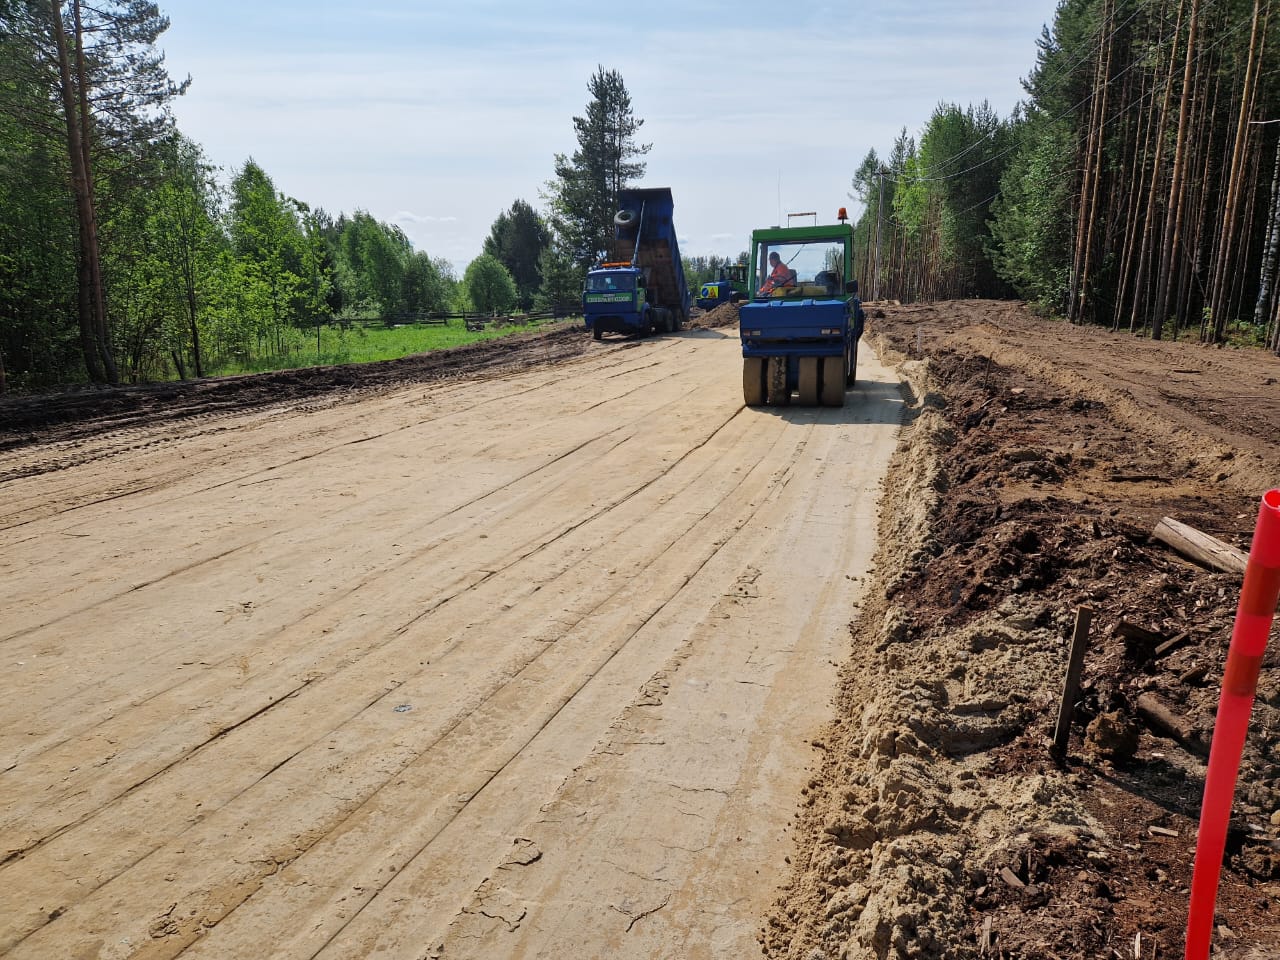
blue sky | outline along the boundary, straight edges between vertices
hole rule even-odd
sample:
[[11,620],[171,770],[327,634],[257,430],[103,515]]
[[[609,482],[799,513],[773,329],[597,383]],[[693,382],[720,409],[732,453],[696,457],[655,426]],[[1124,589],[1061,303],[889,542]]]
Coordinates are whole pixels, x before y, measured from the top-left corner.
[[1057,0],[946,0],[765,3],[647,0],[638,3],[388,2],[159,0],[172,25],[160,40],[172,76],[194,78],[190,90],[174,107],[180,128],[228,172],[252,156],[285,193],[334,213],[361,209],[402,227],[418,249],[452,260],[459,274],[479,250],[493,220],[518,197],[542,208],[539,192],[552,173],[553,154],[575,149],[572,118],[586,109],[588,79],[599,64],[622,73],[650,151],[644,185],[672,187],[683,254],[737,254],[754,227],[784,222],[786,212],[819,210],[825,223],[849,198],[851,175],[870,148],[884,155],[903,126],[916,136],[940,101],[966,105],[986,100],[1004,117],[1022,96],[1020,82],[1034,63],[1037,39]]

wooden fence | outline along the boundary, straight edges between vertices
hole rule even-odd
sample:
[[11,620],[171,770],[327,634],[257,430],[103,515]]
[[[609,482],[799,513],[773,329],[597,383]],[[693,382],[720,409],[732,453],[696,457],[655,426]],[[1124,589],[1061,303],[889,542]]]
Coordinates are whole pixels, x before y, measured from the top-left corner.
[[575,309],[562,308],[558,309],[516,314],[485,314],[469,312],[454,313],[434,312],[404,312],[372,318],[320,318],[317,323],[330,326],[339,326],[345,329],[352,327],[373,327],[377,326],[390,328],[409,325],[446,325],[461,323],[468,331],[479,331],[491,325],[521,325],[546,320],[559,319],[577,314]]

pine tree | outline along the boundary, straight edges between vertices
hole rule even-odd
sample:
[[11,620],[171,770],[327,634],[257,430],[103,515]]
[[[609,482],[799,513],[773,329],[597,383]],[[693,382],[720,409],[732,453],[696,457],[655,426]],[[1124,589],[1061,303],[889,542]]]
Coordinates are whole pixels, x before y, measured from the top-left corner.
[[645,164],[636,159],[648,153],[652,144],[637,144],[636,136],[644,121],[634,116],[630,96],[620,73],[599,66],[587,85],[591,97],[584,116],[573,118],[578,147],[571,157],[556,153],[554,167],[555,177],[546,184],[545,197],[550,203],[552,224],[563,245],[578,265],[589,266],[606,247],[612,232],[612,219],[616,211],[618,192],[644,175]]
[[[171,126],[166,104],[185,90],[186,84],[174,85],[165,70],[162,55],[153,45],[170,24],[154,4],[136,0],[101,0],[92,5],[56,0],[19,0],[5,4],[6,65],[2,79],[17,81],[0,87],[33,86],[43,91],[44,110],[16,110],[10,114],[30,129],[61,140],[66,156],[78,230],[78,310],[82,352],[87,373],[93,381],[118,382],[118,372],[113,354],[102,269],[95,161],[105,153],[122,153],[160,138]],[[14,100],[2,98],[0,109],[12,110]]]

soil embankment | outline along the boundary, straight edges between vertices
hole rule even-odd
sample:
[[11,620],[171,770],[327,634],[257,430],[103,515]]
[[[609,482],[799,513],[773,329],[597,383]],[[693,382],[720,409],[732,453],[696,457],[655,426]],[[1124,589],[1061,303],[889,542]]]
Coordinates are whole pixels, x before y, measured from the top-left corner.
[[[887,480],[880,549],[867,604],[857,622],[821,772],[810,782],[799,828],[805,852],[761,936],[769,957],[1037,958],[1180,956],[1206,750],[1240,577],[1204,570],[1152,539],[1155,522],[1167,515],[1247,550],[1261,492],[1280,481],[1280,361],[1264,353],[1161,343],[1031,318],[1019,305],[991,302],[871,307],[870,338],[913,384],[914,415]],[[1280,655],[1273,641],[1259,688],[1219,907],[1218,941],[1228,956],[1267,958],[1280,951],[1280,747]],[[1048,752],[1075,611],[1090,606],[1094,624],[1079,711],[1066,765],[1053,763]]]

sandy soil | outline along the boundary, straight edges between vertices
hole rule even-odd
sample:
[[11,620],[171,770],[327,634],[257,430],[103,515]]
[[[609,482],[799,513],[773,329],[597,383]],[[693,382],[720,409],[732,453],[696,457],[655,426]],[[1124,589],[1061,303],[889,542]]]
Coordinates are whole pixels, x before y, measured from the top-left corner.
[[759,925],[795,846],[789,821],[819,753],[812,744],[826,720],[875,541],[880,480],[896,443],[904,406],[897,376],[866,356],[845,409],[744,410],[736,334],[711,324],[673,337],[594,344],[579,330],[393,364],[4,402],[0,472],[0,955],[16,958],[231,957],[723,957],[756,954]]
[[[1262,353],[1138,341],[1124,335],[1036,320],[1015,304],[967,302],[871,309],[871,339],[912,383],[915,415],[889,473],[876,574],[843,672],[836,719],[824,736],[825,764],[808,785],[799,820],[804,851],[760,936],[765,956],[794,958],[1179,958],[1208,740],[1240,577],[1205,571],[1150,538],[1155,522],[1168,515],[1246,549],[1262,491],[1280,482],[1280,359]],[[1273,634],[1242,774],[1219,906],[1215,956],[1257,959],[1280,955],[1280,662]],[[1093,610],[1093,627],[1077,724],[1065,765],[1047,757],[1076,609],[1086,604]],[[1137,643],[1116,633],[1122,620],[1146,628],[1153,636]],[[1174,730],[1152,721],[1152,700],[1178,721]]]
[[[1164,515],[1247,549],[1261,491],[1280,482],[1280,360],[1262,353],[1147,341],[1033,318],[1018,304],[976,301],[913,306],[869,305],[868,349],[845,410],[742,410],[732,308],[700,316],[678,337],[596,344],[572,329],[386,365],[0,402],[0,642],[5,668],[0,706],[0,956],[697,957],[1145,960],[1179,957],[1206,751],[1240,578],[1204,570],[1150,537]],[[1280,650],[1273,635],[1245,758],[1217,917],[1215,957],[1256,960],[1280,955]],[[1047,755],[1073,621],[1084,604],[1094,611],[1083,689],[1066,762]]]

